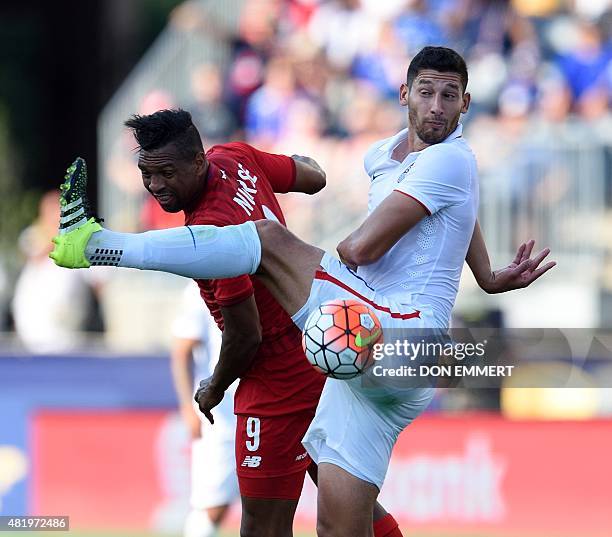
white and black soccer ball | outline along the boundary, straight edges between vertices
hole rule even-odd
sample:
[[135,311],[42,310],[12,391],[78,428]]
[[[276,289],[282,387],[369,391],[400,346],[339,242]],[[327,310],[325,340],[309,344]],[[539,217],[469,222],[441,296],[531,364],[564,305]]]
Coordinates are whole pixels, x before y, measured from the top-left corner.
[[302,343],[305,354],[310,363],[321,373],[331,378],[342,379],[350,379],[363,373],[373,362],[372,353],[374,345],[382,341],[382,328],[379,320],[373,311],[366,305],[356,300],[335,299],[322,303],[308,317],[303,333]]

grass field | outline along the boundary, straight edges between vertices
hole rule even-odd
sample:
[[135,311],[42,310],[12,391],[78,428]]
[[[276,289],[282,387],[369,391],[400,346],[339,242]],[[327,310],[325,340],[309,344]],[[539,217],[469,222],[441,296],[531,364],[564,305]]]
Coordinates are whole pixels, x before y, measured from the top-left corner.
[[[142,532],[110,532],[106,531],[102,532],[72,531],[67,532],[1,532],[2,537],[8,536],[17,537],[41,537],[41,535],[54,535],[57,537],[61,537],[64,535],[72,537],[182,537],[178,535],[176,535]],[[415,534],[411,533],[409,537],[459,537],[454,535],[424,534]],[[220,534],[220,537],[239,537],[238,532],[229,531],[225,531]],[[314,533],[300,533],[294,533],[294,537],[316,537]],[[486,537],[482,535],[470,535],[462,534],[460,537]]]
[[[71,531],[67,532],[39,532],[22,531],[18,532],[1,532],[2,537],[8,536],[15,537],[41,537],[42,534],[60,536],[64,535],[72,537],[182,537],[179,535],[170,535],[166,533],[126,533],[92,532]],[[485,537],[482,535],[468,535],[464,534],[458,535],[453,535],[447,534],[443,535],[430,533],[424,534],[420,534],[410,533],[410,537]],[[225,531],[218,537],[239,537],[237,532]],[[294,533],[294,537],[316,537],[315,533]]]
[[[170,535],[166,533],[128,532],[105,532],[70,531],[66,533],[62,532],[47,532],[46,535],[53,535],[60,537],[64,535],[72,537],[182,537],[179,535]],[[473,535],[464,533],[458,534],[453,534],[447,533],[443,534],[435,533],[409,533],[404,531],[405,537],[496,537],[481,533]],[[41,532],[2,532],[1,537],[41,537]],[[231,531],[225,531],[221,533],[220,537],[239,537],[237,532]],[[294,534],[294,537],[316,537],[315,533],[305,533],[299,532]],[[527,535],[510,535],[504,534],[504,537],[535,537],[535,535],[525,536]],[[544,535],[539,535],[536,537],[551,537]],[[567,535],[563,537],[573,537]],[[581,535],[576,537],[585,537]]]

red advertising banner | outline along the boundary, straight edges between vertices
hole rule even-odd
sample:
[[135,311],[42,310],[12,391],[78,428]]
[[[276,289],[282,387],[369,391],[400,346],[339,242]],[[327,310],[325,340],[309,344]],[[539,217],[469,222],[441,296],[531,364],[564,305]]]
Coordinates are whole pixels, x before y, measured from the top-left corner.
[[[399,521],[406,532],[440,532],[450,534],[514,535],[592,537],[612,536],[612,421],[558,422],[512,422],[495,415],[465,414],[458,417],[435,415],[421,417],[402,434],[398,443],[381,496],[381,502]],[[178,532],[187,509],[189,492],[189,442],[177,415],[165,412],[44,412],[35,416],[32,432],[33,447],[32,512],[70,515],[73,528],[123,528],[164,530]],[[298,513],[295,526],[314,531],[316,511],[315,489],[307,483]]]
[[381,496],[381,502],[392,512],[398,514],[405,527],[457,532],[486,531],[487,536],[510,532],[515,535],[612,535],[612,421],[564,422],[513,422],[494,416],[477,414],[458,417],[429,416],[418,419],[403,433],[394,453],[394,457]]
[[134,411],[58,412],[50,411],[37,414],[33,422],[32,437],[33,477],[32,482],[32,512],[70,515],[71,528],[116,528],[135,529],[164,528],[164,511],[174,495],[171,480],[179,481],[176,491],[184,491],[184,499],[188,497],[188,464],[189,454],[184,451],[188,445],[180,426],[169,412]]

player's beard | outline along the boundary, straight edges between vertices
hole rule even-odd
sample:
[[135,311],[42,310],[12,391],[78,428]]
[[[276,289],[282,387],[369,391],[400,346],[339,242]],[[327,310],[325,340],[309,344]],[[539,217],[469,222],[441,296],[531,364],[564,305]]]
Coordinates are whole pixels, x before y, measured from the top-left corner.
[[439,143],[446,139],[457,127],[460,115],[460,112],[451,120],[443,119],[439,119],[446,122],[444,128],[434,130],[430,124],[429,126],[426,122],[432,118],[424,119],[420,121],[415,110],[409,108],[409,125],[415,125],[415,131],[420,140],[426,144],[431,145]]
[[176,213],[183,210],[183,206],[180,201],[177,197],[176,194],[168,192],[169,193],[165,193],[159,197],[151,193],[162,210],[169,213]]

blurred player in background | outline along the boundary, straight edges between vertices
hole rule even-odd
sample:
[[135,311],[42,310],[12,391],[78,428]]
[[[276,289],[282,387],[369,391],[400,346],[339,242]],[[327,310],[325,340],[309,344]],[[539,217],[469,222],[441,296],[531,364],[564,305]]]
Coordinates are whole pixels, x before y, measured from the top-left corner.
[[192,439],[191,462],[191,509],[185,522],[184,537],[214,537],[231,504],[239,498],[234,451],[235,435],[234,396],[237,385],[236,381],[229,387],[222,402],[216,407],[214,428],[207,420],[202,420],[193,403],[194,384],[200,379],[209,377],[213,372],[217,362],[221,346],[221,333],[208,311],[202,303],[197,286],[191,282],[184,290],[177,317],[172,328],[174,338],[171,354],[171,367],[174,385],[179,403],[181,415]]
[[84,333],[89,327],[95,291],[103,284],[100,272],[91,273],[85,277],[60,271],[48,258],[49,248],[48,240],[57,232],[57,220],[60,210],[57,191],[49,191],[40,198],[37,218],[19,236],[19,247],[26,259],[15,287],[12,305],[16,333],[22,343],[29,351],[40,354],[65,352],[76,349],[83,344]]

